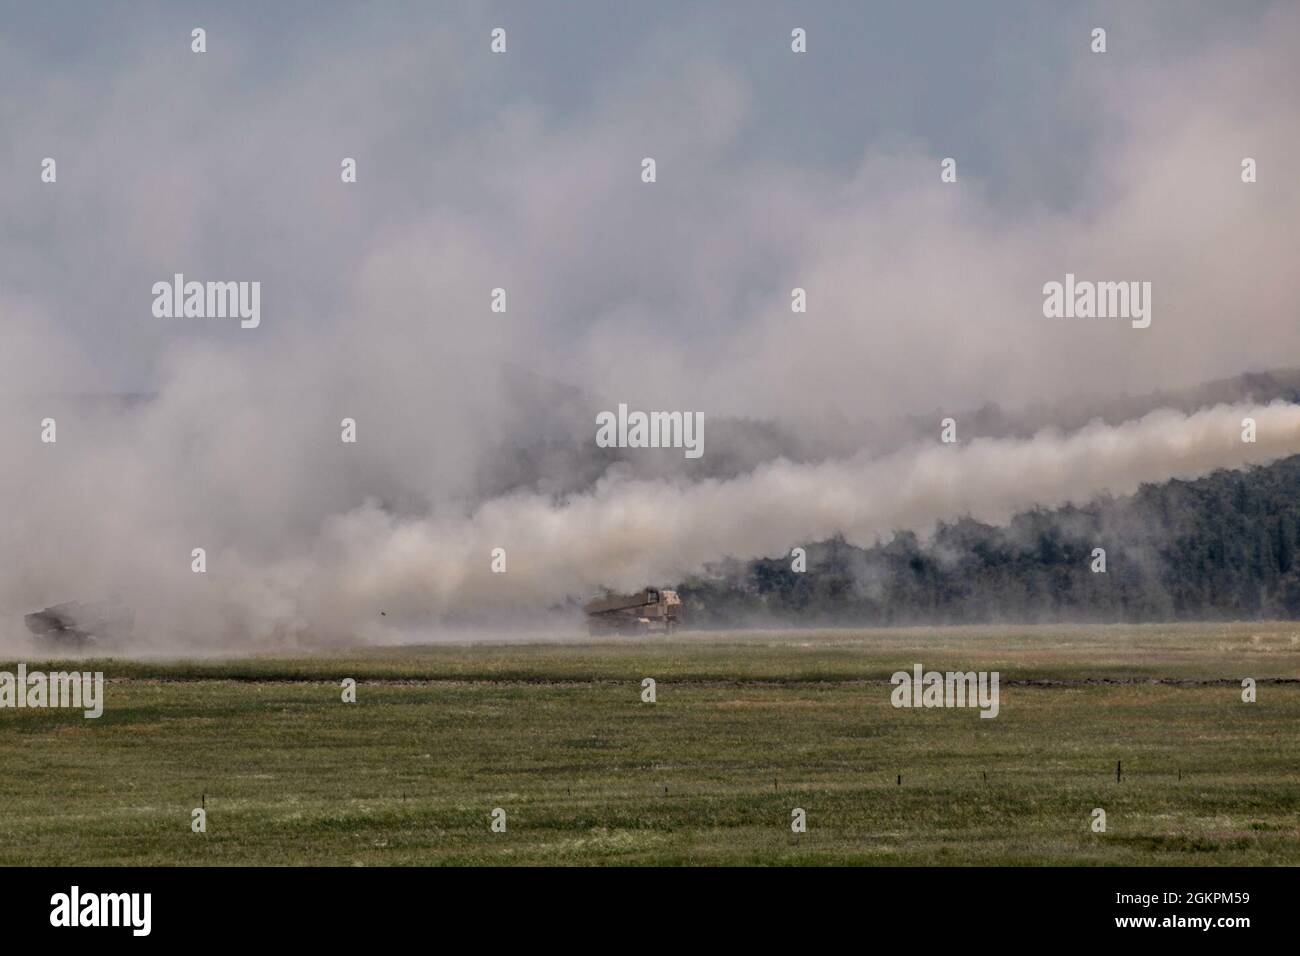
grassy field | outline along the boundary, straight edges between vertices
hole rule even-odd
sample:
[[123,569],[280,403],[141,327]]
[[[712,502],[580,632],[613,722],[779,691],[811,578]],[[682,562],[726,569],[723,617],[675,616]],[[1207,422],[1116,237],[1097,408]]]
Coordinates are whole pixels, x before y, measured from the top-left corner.
[[[666,640],[431,646],[306,656],[174,661],[81,660],[55,667],[105,671],[107,705],[98,721],[64,710],[0,710],[0,864],[1173,864],[1300,864],[1300,624],[1231,625],[1003,628],[690,634]],[[973,710],[902,710],[891,707],[889,675],[918,663],[935,670],[999,670],[1002,712],[990,721]],[[1241,678],[1259,680],[1257,703],[1241,702]],[[191,833],[191,810],[206,806],[207,834]],[[643,677],[657,680],[658,703],[640,702]],[[790,832],[794,807],[807,810],[808,833]],[[342,703],[340,681],[358,681],[358,703]],[[1107,833],[1089,830],[1094,807],[1107,811]],[[507,832],[490,832],[490,813],[506,810]]]

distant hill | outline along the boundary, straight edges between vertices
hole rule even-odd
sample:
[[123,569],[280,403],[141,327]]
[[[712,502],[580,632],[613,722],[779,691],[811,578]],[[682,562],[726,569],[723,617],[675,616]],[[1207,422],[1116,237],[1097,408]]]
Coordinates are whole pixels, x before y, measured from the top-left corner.
[[1245,374],[1183,390],[1076,400],[1049,407],[1007,410],[991,403],[980,408],[891,418],[858,417],[849,409],[815,432],[780,421],[709,416],[704,457],[687,461],[677,449],[597,448],[594,415],[600,408],[583,390],[525,369],[511,368],[500,383],[508,398],[507,406],[519,409],[520,420],[501,426],[505,439],[485,457],[476,485],[480,499],[527,491],[557,496],[585,491],[612,468],[630,478],[728,479],[745,473],[778,456],[801,464],[846,457],[865,451],[880,456],[920,440],[934,440],[941,418],[953,413],[959,422],[963,442],[982,437],[1028,437],[1048,426],[1070,431],[1098,419],[1114,425],[1164,407],[1187,412],[1221,403],[1287,401],[1300,402],[1300,368]]
[[[1220,404],[1254,403],[1265,404],[1277,400],[1300,403],[1300,369],[1289,368],[1248,373],[1209,382],[1185,389],[1079,400],[1019,411],[1005,411],[993,403],[959,417],[964,433],[972,437],[1027,437],[1045,427],[1055,427],[1067,431],[1075,430],[1096,419],[1111,425],[1138,418],[1158,409],[1171,409],[1186,413]],[[933,435],[934,421],[913,418],[913,423],[921,434]]]

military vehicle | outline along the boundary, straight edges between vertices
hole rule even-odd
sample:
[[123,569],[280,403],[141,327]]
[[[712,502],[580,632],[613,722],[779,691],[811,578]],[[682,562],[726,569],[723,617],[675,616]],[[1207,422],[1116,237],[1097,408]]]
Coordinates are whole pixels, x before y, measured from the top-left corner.
[[654,588],[648,588],[629,594],[609,593],[584,605],[590,635],[613,633],[623,634],[673,633],[679,625],[681,618],[681,603],[676,591]]
[[42,649],[53,651],[76,651],[123,643],[129,638],[134,625],[134,612],[119,601],[115,600],[85,604],[74,601],[48,607],[40,611],[25,615],[26,626]]

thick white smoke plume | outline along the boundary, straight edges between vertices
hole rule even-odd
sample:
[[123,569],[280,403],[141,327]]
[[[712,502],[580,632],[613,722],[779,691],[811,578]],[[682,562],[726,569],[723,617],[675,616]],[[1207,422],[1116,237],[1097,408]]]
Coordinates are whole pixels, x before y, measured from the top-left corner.
[[[1116,428],[1097,423],[1071,435],[1044,432],[1028,440],[976,440],[965,446],[934,444],[901,450],[886,457],[799,465],[780,460],[738,478],[681,485],[668,481],[600,481],[593,490],[556,502],[534,495],[511,496],[486,503],[465,520],[399,522],[375,509],[361,509],[332,522],[313,567],[325,571],[315,590],[328,605],[330,594],[339,599],[330,617],[338,621],[353,607],[393,607],[409,612],[461,612],[494,605],[534,606],[592,592],[601,584],[621,589],[677,580],[721,555],[772,556],[839,533],[865,547],[898,530],[926,531],[939,521],[964,516],[999,524],[1025,508],[1085,502],[1103,493],[1128,494],[1145,482],[1196,478],[1215,470],[1267,463],[1300,452],[1300,406],[1280,403],[1262,407],[1222,406],[1187,415],[1162,410]],[[491,573],[487,556],[493,547],[507,548],[508,573]],[[1257,442],[1242,442],[1243,418],[1257,423]]]
[[[143,535],[149,512],[92,515],[69,509],[70,521],[94,527],[66,528],[44,511],[5,518],[6,532],[26,536],[37,577],[9,576],[11,600],[15,582],[53,594],[55,588],[122,592],[138,609],[143,636],[163,645],[202,646],[279,638],[313,640],[392,639],[433,622],[508,621],[513,610],[527,617],[568,598],[584,598],[603,586],[626,588],[673,582],[721,556],[773,556],[838,533],[865,547],[898,530],[926,531],[939,521],[966,515],[995,524],[1028,507],[1083,503],[1103,493],[1130,494],[1143,482],[1202,476],[1217,469],[1263,464],[1300,452],[1300,405],[1220,406],[1188,415],[1162,410],[1114,427],[1096,423],[1074,433],[1042,432],[1029,439],[977,439],[952,446],[934,440],[885,455],[798,465],[779,458],[734,479],[693,481],[604,477],[589,490],[558,498],[526,492],[491,499],[460,515],[400,517],[374,501],[327,519],[310,545],[281,557],[264,557],[231,544],[212,550],[207,575],[190,574],[184,537],[165,515]],[[101,470],[80,480],[85,494],[124,503],[106,483],[139,483],[148,501],[148,474],[117,475]],[[132,544],[104,562],[50,544],[77,541],[79,532],[90,542],[109,536]],[[493,548],[506,551],[506,573],[490,570]],[[1241,440],[1246,418],[1254,419],[1256,442]]]
[[[1300,191],[1287,165],[1300,151],[1300,8],[1112,4],[1063,18],[1058,10],[943,7],[951,28],[935,33],[930,10],[809,9],[810,53],[791,54],[787,6],[755,3],[619,10],[597,3],[513,7],[510,54],[487,51],[494,10],[417,4],[389,17],[342,5],[301,18],[264,3],[214,16],[208,53],[195,55],[176,20],[70,3],[52,30],[43,3],[9,17],[0,44],[0,633],[23,636],[21,615],[53,603],[120,597],[137,608],[141,638],[166,647],[220,648],[287,639],[372,640],[438,622],[520,617],[603,587],[667,584],[721,556],[775,555],[839,532],[860,543],[964,514],[996,522],[1029,505],[1050,505],[1300,453],[1295,407],[1227,407],[1056,434],[981,428],[978,409],[1038,410],[1035,424],[1087,421],[1090,402],[1174,391],[1260,369],[1300,365],[1300,278],[1293,255]],[[703,413],[709,425],[703,459],[657,450],[606,456],[594,446],[595,414],[619,406]],[[1152,323],[1044,317],[1041,288],[1066,276],[1152,284]],[[153,315],[151,287],[179,273],[198,281],[260,282],[260,323]],[[1110,28],[1111,52],[1088,52],[1093,20]],[[939,445],[937,422],[956,415],[962,443]],[[1240,442],[1241,417],[1258,418],[1258,443]],[[507,573],[490,572],[491,549],[506,549]],[[953,155],[959,179],[941,183],[940,161]],[[640,181],[644,156],[657,159],[658,181]],[[340,442],[342,419],[357,421],[357,443]],[[193,549],[206,549],[207,573],[191,573]],[[44,419],[57,421],[57,443],[40,442]],[[1257,160],[1258,181],[1242,182],[1243,158]],[[58,160],[57,182],[40,178],[45,157]],[[340,179],[343,158],[356,159],[356,183]],[[792,289],[806,290],[807,312],[791,311]],[[509,294],[506,312],[490,310],[496,288]]]

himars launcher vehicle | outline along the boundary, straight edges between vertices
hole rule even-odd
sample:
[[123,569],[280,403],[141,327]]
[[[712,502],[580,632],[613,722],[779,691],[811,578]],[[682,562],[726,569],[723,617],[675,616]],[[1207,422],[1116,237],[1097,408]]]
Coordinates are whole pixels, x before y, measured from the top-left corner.
[[584,606],[590,634],[595,635],[611,633],[626,634],[640,634],[658,632],[670,634],[676,630],[681,621],[681,601],[675,591],[655,588],[648,588],[629,594],[609,594],[591,601]]

